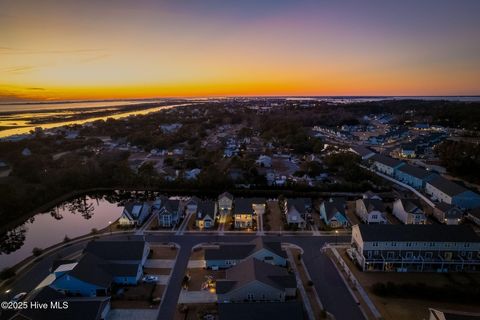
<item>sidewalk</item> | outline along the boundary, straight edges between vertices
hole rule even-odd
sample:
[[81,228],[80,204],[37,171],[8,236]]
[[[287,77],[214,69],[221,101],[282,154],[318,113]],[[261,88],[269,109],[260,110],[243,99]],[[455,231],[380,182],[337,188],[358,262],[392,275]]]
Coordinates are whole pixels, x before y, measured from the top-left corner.
[[316,319],[309,299],[306,292],[301,279],[300,278],[299,272],[296,265],[294,257],[293,257],[291,252],[288,248],[286,251],[291,266],[294,271],[295,276],[297,285],[298,290],[299,289],[309,320],[314,320]]
[[[323,249],[330,249],[336,261],[333,261],[335,266],[353,297],[357,302],[360,306],[360,308],[364,314],[366,319],[369,319],[364,311],[361,303],[357,297],[354,291],[356,291],[362,300],[365,305],[371,313],[374,319],[382,319],[382,316],[364,289],[354,275],[350,270],[348,266],[338,252],[335,246],[328,245]],[[340,266],[340,268],[338,267],[337,262]]]

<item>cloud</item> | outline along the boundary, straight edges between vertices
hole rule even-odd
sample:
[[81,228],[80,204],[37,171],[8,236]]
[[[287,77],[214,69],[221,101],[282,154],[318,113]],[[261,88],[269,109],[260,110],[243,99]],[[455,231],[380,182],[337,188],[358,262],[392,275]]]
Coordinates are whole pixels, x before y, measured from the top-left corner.
[[37,67],[29,65],[23,65],[19,66],[16,66],[8,67],[0,69],[0,71],[5,73],[12,74],[22,74],[33,70],[37,68]]
[[63,54],[78,53],[82,54],[83,53],[87,54],[92,53],[100,53],[105,51],[101,49],[70,49],[64,50],[66,49],[46,50],[40,50],[24,49],[8,47],[0,46],[0,55],[7,55],[30,54]]
[[36,91],[42,91],[46,90],[45,88],[37,87],[29,87],[31,88],[26,88],[27,90]]

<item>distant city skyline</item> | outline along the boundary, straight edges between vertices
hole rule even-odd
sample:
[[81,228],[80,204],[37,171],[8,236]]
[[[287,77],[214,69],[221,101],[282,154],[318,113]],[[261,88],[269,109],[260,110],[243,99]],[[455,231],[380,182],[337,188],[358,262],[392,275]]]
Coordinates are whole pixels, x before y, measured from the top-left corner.
[[324,1],[304,0],[228,1],[212,0],[158,1],[150,0],[130,1],[19,0],[0,2],[0,101],[122,99],[165,97],[254,96],[411,96],[480,95],[480,19],[480,1],[470,0],[448,1],[418,1],[352,0]]

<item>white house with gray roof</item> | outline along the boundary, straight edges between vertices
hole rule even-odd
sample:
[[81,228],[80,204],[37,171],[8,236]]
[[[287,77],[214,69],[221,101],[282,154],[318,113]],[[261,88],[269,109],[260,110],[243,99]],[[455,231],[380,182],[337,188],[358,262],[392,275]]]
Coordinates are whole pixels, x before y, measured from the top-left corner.
[[289,273],[285,268],[280,267],[252,258],[248,258],[237,265],[227,270],[225,279],[217,280],[216,285],[216,291],[218,298],[218,303],[241,302],[249,301],[253,302],[262,301],[279,301],[283,302],[288,297],[295,297],[297,284],[294,275]]
[[360,218],[363,223],[372,224],[370,223],[385,224],[389,222],[386,217],[386,213],[385,206],[382,200],[376,199],[358,199],[355,203],[355,211],[356,215]]
[[272,264],[285,267],[287,264],[287,256],[285,251],[281,247],[281,243],[276,241],[266,241],[263,237],[258,237],[248,243],[234,244],[221,244],[215,248],[209,248],[205,249],[205,264],[207,268],[229,268],[250,257]]
[[399,160],[379,154],[375,154],[375,155],[370,158],[370,159],[373,163],[373,168],[377,171],[384,174],[391,176],[395,176],[395,170],[399,168],[404,165],[405,165],[405,163]]
[[425,224],[427,220],[421,204],[419,200],[415,199],[397,199],[394,203],[392,212],[394,216],[398,218],[402,223],[407,224]]

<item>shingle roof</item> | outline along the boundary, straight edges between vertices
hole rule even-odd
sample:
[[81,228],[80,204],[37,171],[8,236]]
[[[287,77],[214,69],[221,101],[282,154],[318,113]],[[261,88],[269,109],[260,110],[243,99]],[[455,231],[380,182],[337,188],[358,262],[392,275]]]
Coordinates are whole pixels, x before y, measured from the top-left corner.
[[142,240],[113,241],[101,240],[93,241],[88,243],[86,249],[85,247],[85,252],[93,254],[105,260],[114,260],[118,261],[125,260],[140,260],[143,258],[146,242]]
[[438,224],[418,225],[389,225],[361,224],[354,227],[358,227],[361,233],[363,241],[388,241],[411,242],[417,241],[420,242],[480,242],[480,237],[474,232],[472,228],[466,225],[442,225]]
[[343,201],[335,199],[336,200],[330,201],[325,201],[323,202],[325,209],[327,220],[329,220],[334,217],[337,212],[339,212],[343,215],[345,215],[345,213],[344,208],[345,204]]
[[253,210],[252,203],[250,200],[251,199],[241,198],[237,198],[234,205],[234,214],[238,214],[243,213],[243,214],[247,213],[249,214],[253,214]]
[[297,302],[290,302],[274,303],[271,302],[267,303],[222,303],[218,305],[219,319],[222,320],[262,320],[266,319],[285,320],[304,319],[303,309],[301,303]]
[[433,172],[417,167],[406,164],[397,169],[397,170],[419,179],[424,179],[434,174]]
[[129,277],[136,276],[138,272],[139,266],[139,264],[123,264],[113,263],[105,266],[105,268],[112,276],[121,277]]
[[197,219],[202,219],[207,215],[209,215],[213,220],[214,216],[216,203],[213,201],[209,200],[205,200],[198,203],[197,212]]
[[460,185],[440,176],[436,177],[427,183],[438,189],[444,193],[450,196],[454,196],[462,193],[469,190]]
[[92,254],[87,253],[81,258],[76,266],[72,270],[67,273],[68,275],[76,278],[85,282],[96,285],[100,287],[109,287],[112,282],[112,275],[107,272],[102,264],[105,265],[107,262],[97,257]]
[[228,192],[223,192],[225,193],[220,194],[218,198],[219,199],[223,197],[225,197],[231,200],[233,200],[234,196],[233,198],[233,195]]
[[354,151],[353,152],[361,156],[362,157],[366,156],[370,154],[375,153],[375,152],[365,147],[361,146],[353,146],[350,148]]
[[415,199],[402,199],[404,198],[398,200],[402,203],[402,205],[405,211],[411,213],[415,213],[419,211],[423,211],[422,208],[422,206],[419,200]]
[[276,254],[281,257],[286,258],[286,253],[281,248],[281,242],[268,241],[264,240],[261,236],[253,240],[248,244],[234,244],[220,245],[218,249],[205,249],[205,260],[240,260],[244,259],[249,256],[255,252],[264,248]]
[[385,212],[385,206],[382,200],[374,199],[361,199],[363,202],[368,212],[375,211]]
[[404,164],[402,161],[389,157],[379,154],[376,154],[370,158],[372,160],[380,163],[390,167],[396,167],[400,165]]
[[[250,258],[246,260],[226,271],[226,280],[230,283],[226,284],[220,284],[224,281],[222,280],[217,281],[217,293],[225,293],[242,287],[253,281],[258,281],[280,290],[284,290],[287,288],[296,288],[296,283],[294,275],[290,274],[283,268],[269,264],[253,258]],[[221,292],[218,292],[218,286],[219,282]],[[231,282],[235,282],[232,286]]]

